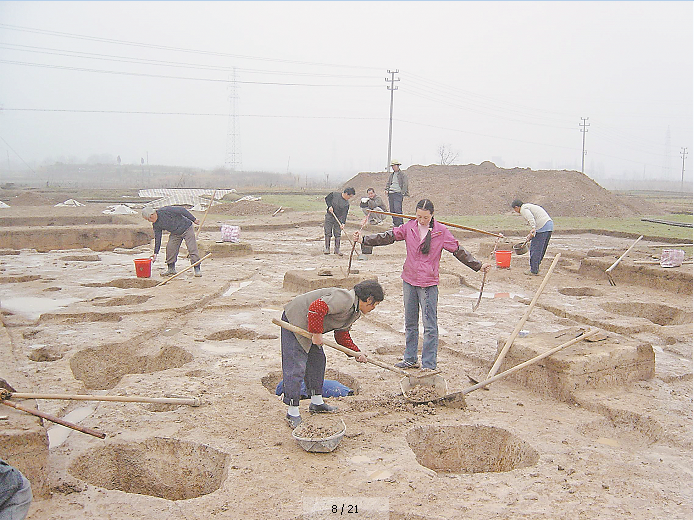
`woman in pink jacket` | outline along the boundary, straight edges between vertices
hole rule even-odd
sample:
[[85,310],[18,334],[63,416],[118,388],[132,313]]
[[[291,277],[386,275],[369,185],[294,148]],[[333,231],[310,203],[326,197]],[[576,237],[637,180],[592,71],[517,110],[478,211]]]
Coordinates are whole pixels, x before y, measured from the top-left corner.
[[354,233],[354,240],[366,246],[375,246],[388,245],[401,240],[405,241],[407,254],[402,273],[405,317],[406,345],[403,360],[394,365],[400,368],[418,368],[419,309],[421,308],[424,330],[421,367],[425,370],[435,370],[437,365],[438,335],[437,312],[440,255],[444,249],[450,252],[461,262],[476,271],[489,271],[491,264],[478,261],[462,247],[445,226],[434,220],[434,205],[429,199],[421,199],[416,206],[416,218],[386,232],[361,237],[358,231]]

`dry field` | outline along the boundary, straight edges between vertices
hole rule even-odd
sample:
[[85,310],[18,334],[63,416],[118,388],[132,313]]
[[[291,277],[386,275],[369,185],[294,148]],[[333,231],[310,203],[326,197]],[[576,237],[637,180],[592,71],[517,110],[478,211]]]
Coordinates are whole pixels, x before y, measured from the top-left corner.
[[[500,370],[505,370],[590,329],[600,329],[605,339],[594,342],[581,341],[452,405],[415,405],[403,396],[398,375],[370,364],[359,364],[327,347],[328,377],[351,387],[356,395],[331,399],[347,429],[338,447],[330,453],[306,453],[293,438],[284,420],[286,408],[274,393],[281,376],[279,329],[272,322],[305,281],[307,291],[319,269],[331,270],[328,284],[348,286],[358,279],[377,277],[387,291],[384,303],[353,326],[352,337],[369,357],[390,364],[400,359],[404,345],[401,272],[405,249],[401,243],[379,248],[365,261],[352,261],[359,273],[345,278],[348,258],[322,255],[322,213],[294,211],[242,221],[242,246],[220,244],[219,219],[207,222],[200,235],[202,250],[214,252],[199,279],[187,273],[158,288],[160,262],[151,279],[136,278],[133,260],[151,254],[151,245],[68,248],[39,252],[47,225],[55,236],[66,226],[75,235],[149,229],[139,215],[114,223],[66,221],[99,217],[103,205],[93,204],[79,209],[44,206],[3,209],[2,218],[17,218],[27,245],[2,250],[0,257],[0,355],[4,361],[0,373],[18,392],[200,398],[201,406],[36,399],[15,402],[107,434],[101,439],[43,421],[8,407],[0,408],[0,456],[19,466],[32,481],[36,494],[29,520],[94,519],[289,519],[338,517],[308,512],[317,501],[359,508],[346,517],[407,520],[515,518],[617,519],[692,518],[692,264],[670,269],[648,263],[668,244],[643,240],[613,271],[617,286],[610,285],[603,271],[632,244],[634,238],[554,233],[539,277],[526,277],[528,256],[513,256],[510,269],[492,269],[478,310],[472,312],[482,277],[443,252],[439,305],[439,367],[451,393],[471,386],[467,376],[483,380],[502,347],[528,309],[555,256],[562,255]],[[493,243],[487,236],[458,233],[460,242],[479,258],[488,260]],[[292,271],[295,285],[284,284],[286,272]],[[348,220],[348,231],[358,228],[358,218]],[[302,415],[308,419],[308,402],[301,402]],[[52,224],[25,219],[37,217],[52,219]],[[188,264],[182,253],[177,267]]]

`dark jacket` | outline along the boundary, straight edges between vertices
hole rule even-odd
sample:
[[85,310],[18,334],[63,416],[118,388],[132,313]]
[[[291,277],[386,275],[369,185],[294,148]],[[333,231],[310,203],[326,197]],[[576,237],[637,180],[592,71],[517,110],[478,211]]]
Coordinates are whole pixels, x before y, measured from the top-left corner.
[[175,235],[182,235],[192,224],[197,218],[182,206],[166,206],[156,210],[157,216],[157,220],[152,224],[155,236],[154,254],[158,254],[161,245],[162,231],[166,230]]
[[[342,193],[337,191],[330,193],[324,198],[328,208],[332,206],[334,214],[342,224],[346,223],[350,203],[342,197]],[[334,219],[327,211],[326,219]]]

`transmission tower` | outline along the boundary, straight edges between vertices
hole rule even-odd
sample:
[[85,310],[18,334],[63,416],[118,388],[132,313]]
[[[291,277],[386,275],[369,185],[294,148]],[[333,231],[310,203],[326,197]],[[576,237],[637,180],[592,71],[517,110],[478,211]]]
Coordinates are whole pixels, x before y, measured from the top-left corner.
[[581,128],[581,132],[583,133],[583,139],[582,160],[581,173],[584,173],[584,164],[586,153],[587,153],[585,149],[585,138],[587,131],[587,127],[591,125],[586,121],[590,118],[585,118],[581,117],[582,122],[578,125],[583,128]]
[[234,68],[231,75],[228,86],[228,96],[229,104],[228,123],[226,147],[225,168],[230,171],[237,171],[241,166],[241,153],[239,147],[239,129],[238,114],[237,110],[238,106],[238,88],[236,72],[236,68]]
[[394,83],[401,80],[395,78],[395,74],[399,73],[398,69],[393,71],[389,70],[387,71],[391,76],[391,78],[385,78],[385,81],[391,83],[387,87],[390,92],[390,106],[389,129],[388,154],[386,172],[389,172],[391,167],[391,154],[392,132],[393,103],[393,99],[394,91],[398,88]]
[[682,155],[682,164],[681,185],[681,191],[684,191],[684,184],[685,164],[685,160],[688,153],[686,147],[682,147],[680,154]]

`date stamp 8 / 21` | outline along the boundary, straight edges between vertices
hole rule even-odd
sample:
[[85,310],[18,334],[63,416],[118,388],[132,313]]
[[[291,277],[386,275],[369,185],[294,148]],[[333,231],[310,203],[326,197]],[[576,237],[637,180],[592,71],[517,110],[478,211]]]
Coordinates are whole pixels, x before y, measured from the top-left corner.
[[331,520],[342,518],[357,520],[388,520],[389,516],[389,499],[386,497],[308,497],[304,496],[302,500],[302,513],[304,520]]

